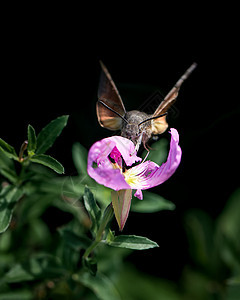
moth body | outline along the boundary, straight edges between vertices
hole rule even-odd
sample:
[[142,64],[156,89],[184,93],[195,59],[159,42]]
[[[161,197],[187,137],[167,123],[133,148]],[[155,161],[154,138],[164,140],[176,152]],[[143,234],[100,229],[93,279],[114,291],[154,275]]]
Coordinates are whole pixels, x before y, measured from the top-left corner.
[[[125,118],[128,122],[122,122],[121,136],[125,137],[129,139],[136,145],[139,141],[140,137],[144,146],[151,137],[152,133],[152,124],[151,120],[143,122],[151,117],[151,116],[143,112],[137,111],[138,110],[134,110],[126,113]],[[141,122],[145,123],[141,124]]]

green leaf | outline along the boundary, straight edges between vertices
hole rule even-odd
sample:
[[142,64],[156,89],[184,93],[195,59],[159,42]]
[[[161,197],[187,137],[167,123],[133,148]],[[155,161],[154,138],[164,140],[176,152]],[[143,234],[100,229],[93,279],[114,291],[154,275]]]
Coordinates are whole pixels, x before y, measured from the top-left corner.
[[0,293],[0,300],[32,300],[33,298],[33,293],[31,291],[27,290],[14,290],[16,291],[12,291],[4,293]]
[[0,233],[6,231],[11,221],[13,209],[17,201],[21,198],[23,194],[22,190],[17,188],[10,185],[8,186],[3,188],[0,193]]
[[81,249],[86,249],[90,246],[91,242],[91,240],[85,236],[81,236],[76,234],[70,230],[65,228],[62,228],[58,230],[62,237],[64,241],[68,246],[76,251],[78,251]]
[[132,235],[118,235],[111,240],[111,239],[108,239],[105,241],[104,242],[111,246],[117,247],[130,249],[137,250],[144,250],[156,247],[159,247],[157,243],[145,237]]
[[[128,264],[126,265],[118,271],[118,283],[121,299],[126,300],[172,300],[176,300],[191,299],[189,300],[203,299],[201,300],[211,299],[211,297],[195,297],[190,294],[191,296],[184,297],[178,290],[177,285],[174,281],[170,281],[160,277],[151,275],[148,273],[141,272],[136,266]],[[186,293],[186,290],[183,291]]]
[[85,187],[85,192],[83,198],[85,207],[88,212],[92,222],[92,228],[95,232],[97,230],[99,222],[101,216],[101,212],[92,193],[88,187]]
[[129,212],[131,203],[132,195],[132,190],[130,189],[125,189],[127,190],[112,191],[112,203],[114,211],[115,216],[119,226],[119,229],[122,231],[126,222]]
[[98,236],[101,241],[102,233],[109,228],[109,226],[114,214],[114,212],[113,207],[111,202],[105,209],[101,219],[99,229],[98,234],[96,238],[97,240]]
[[18,160],[18,157],[16,153],[14,148],[10,145],[0,138],[0,150],[4,152],[9,158],[14,158],[12,159]]
[[209,215],[205,212],[200,210],[189,210],[185,215],[185,227],[187,235],[189,242],[189,251],[195,261],[200,265],[205,268],[209,270],[213,270],[216,256],[215,249],[215,240],[213,239],[214,233],[214,226],[213,221]]
[[48,167],[52,169],[56,172],[60,174],[63,174],[64,172],[64,168],[61,163],[57,161],[57,160],[50,156],[42,154],[38,154],[40,155],[35,155],[30,158],[31,161],[37,163],[41,164]]
[[121,300],[120,296],[117,290],[109,278],[105,276],[105,275],[98,272],[95,277],[89,273],[85,273],[80,275],[76,274],[73,275],[73,280],[74,280],[81,283],[85,286],[92,290],[99,299],[104,300]]
[[143,200],[141,200],[134,198],[132,202],[131,209],[132,211],[142,213],[151,213],[163,210],[173,210],[175,209],[175,205],[161,196],[157,194],[145,191],[144,192]]
[[17,179],[17,175],[16,174],[13,160],[8,157],[5,153],[4,151],[0,151],[0,174],[1,174],[9,180],[10,182],[15,183]]
[[240,286],[238,285],[232,285],[234,286],[229,286],[227,289],[226,294],[226,298],[224,299],[229,300],[235,300],[239,299],[240,293]]
[[97,262],[96,258],[87,257],[83,257],[82,262],[84,267],[88,270],[91,275],[95,276],[97,272]]
[[83,147],[80,143],[75,143],[72,148],[72,152],[73,160],[75,166],[77,170],[79,175],[88,175],[87,170],[87,149]]
[[51,278],[59,278],[59,276],[65,276],[66,272],[65,268],[63,268],[58,260],[54,257],[46,254],[42,254],[42,255],[28,259],[24,263],[20,264],[15,264],[5,275],[0,281],[0,283],[15,283],[25,281],[30,281],[38,279],[43,279],[45,280]]
[[34,128],[30,125],[28,125],[28,145],[27,147],[28,153],[30,156],[33,155],[37,147],[37,140]]
[[217,224],[219,228],[220,231],[227,237],[234,242],[234,244],[238,245],[239,248],[240,246],[239,234],[240,226],[240,220],[239,216],[240,206],[240,187],[233,192],[218,219],[218,223]]
[[240,278],[240,257],[239,253],[240,245],[240,238],[239,240],[240,232],[240,221],[239,217],[240,205],[240,187],[232,193],[225,206],[223,210],[217,220],[216,232],[215,236],[217,243],[217,248],[220,253],[221,257],[225,263],[233,272],[232,276]]
[[40,132],[37,137],[37,147],[36,154],[42,154],[44,153],[52,146],[56,139],[60,134],[65,126],[66,126],[69,115],[65,115],[60,117],[59,117],[52,121],[45,127]]
[[240,276],[235,276],[237,277],[232,277],[228,279],[227,280],[227,285],[234,285],[232,286],[237,285],[240,287]]

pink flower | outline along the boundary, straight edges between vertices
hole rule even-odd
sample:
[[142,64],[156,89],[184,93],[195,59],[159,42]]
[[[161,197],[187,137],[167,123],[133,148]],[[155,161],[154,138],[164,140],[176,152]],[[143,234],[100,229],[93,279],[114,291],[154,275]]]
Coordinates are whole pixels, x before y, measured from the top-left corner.
[[[109,137],[95,143],[90,149],[88,156],[88,173],[96,182],[116,191],[127,190],[136,190],[135,195],[138,199],[143,199],[142,191],[161,184],[171,177],[177,168],[181,160],[181,149],[179,145],[179,135],[176,129],[172,128],[170,129],[171,137],[170,148],[167,160],[165,163],[160,166],[149,160],[141,163],[141,158],[136,155],[134,143],[129,140],[120,136]],[[123,228],[129,211],[125,209],[124,224],[121,224],[120,228]],[[130,209],[131,199],[127,201]],[[119,224],[122,220],[118,220]]]

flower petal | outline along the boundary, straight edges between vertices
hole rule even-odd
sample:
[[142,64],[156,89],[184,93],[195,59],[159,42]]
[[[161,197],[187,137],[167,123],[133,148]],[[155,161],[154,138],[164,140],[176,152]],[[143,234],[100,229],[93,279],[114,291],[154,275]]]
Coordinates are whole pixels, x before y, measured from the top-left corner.
[[[90,149],[88,157],[88,174],[99,183],[104,185],[117,191],[124,189],[137,189],[135,196],[142,200],[142,195],[141,190],[147,189],[161,184],[167,180],[176,170],[181,160],[182,151],[179,145],[179,135],[176,129],[172,128],[170,129],[171,137],[170,148],[167,160],[165,163],[160,166],[151,161],[146,161],[124,171],[124,174],[121,165],[121,160],[124,159],[125,163],[129,166],[142,159],[134,153],[134,144],[129,140],[119,136],[115,136],[96,142]],[[114,163],[110,162],[109,155],[114,162]]]
[[[179,145],[179,135],[176,129],[172,128],[170,129],[171,137],[170,148],[167,161],[159,167],[155,162],[147,161],[132,168],[127,171],[127,174],[131,180],[127,178],[127,182],[128,182],[132,189],[142,190],[150,188],[161,184],[171,177],[178,167],[181,160],[182,151]],[[135,195],[139,195],[138,191]]]
[[[133,163],[141,161],[142,159],[136,155],[135,147],[132,141],[120,136],[113,136],[111,137],[106,139],[106,140],[110,140],[113,142],[123,158],[127,166],[131,166]],[[105,140],[104,138],[103,142]]]
[[[136,156],[136,154],[131,155],[134,150],[134,144],[129,140],[125,138],[118,136],[113,136],[102,140],[97,142],[90,148],[88,156],[88,174],[96,181],[100,184],[118,191],[122,189],[129,189],[131,188],[125,180],[125,179],[119,168],[114,168],[114,165],[110,161],[108,157],[109,155],[114,159],[119,159],[119,153],[121,154],[126,164],[130,166],[137,161],[141,161],[141,158]],[[113,155],[109,154],[111,154],[113,150]]]
[[135,192],[134,196],[138,198],[139,200],[143,200],[143,195],[141,189],[139,189]]
[[182,151],[179,145],[179,135],[176,129],[172,128],[170,129],[171,137],[170,148],[168,156],[167,161],[158,168],[152,174],[151,173],[149,178],[150,180],[149,188],[152,187],[162,184],[164,182],[172,176],[178,167],[180,163],[182,154]]

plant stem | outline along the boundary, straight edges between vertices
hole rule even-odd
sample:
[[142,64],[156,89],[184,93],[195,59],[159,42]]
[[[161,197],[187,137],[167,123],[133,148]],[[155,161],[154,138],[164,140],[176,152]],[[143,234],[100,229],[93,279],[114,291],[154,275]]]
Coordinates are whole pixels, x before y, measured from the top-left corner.
[[92,244],[87,248],[83,256],[83,258],[85,258],[86,259],[97,245],[101,242],[103,233],[106,227],[112,218],[114,213],[113,210],[112,203],[110,203],[105,210],[100,224],[99,228],[97,232],[96,237]]
[[95,240],[86,250],[83,256],[84,259],[85,257],[85,259],[89,256],[92,251],[100,242],[100,239],[99,241]]

